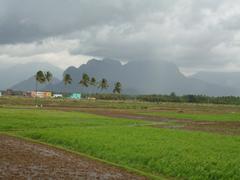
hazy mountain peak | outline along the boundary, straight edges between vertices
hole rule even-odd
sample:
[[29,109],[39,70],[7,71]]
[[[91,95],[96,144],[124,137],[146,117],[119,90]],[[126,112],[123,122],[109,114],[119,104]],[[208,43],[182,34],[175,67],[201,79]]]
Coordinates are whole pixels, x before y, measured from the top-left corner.
[[[22,81],[27,79],[31,76],[32,76],[39,70],[47,71],[51,71],[54,77],[58,78],[62,77],[62,74],[63,70],[53,65],[48,63],[30,62],[31,63],[19,64],[15,65],[11,67],[5,69],[1,69],[0,74],[0,89],[5,89],[9,88]],[[7,79],[6,77],[7,74]]]
[[[89,60],[86,64],[88,65],[100,63],[101,60],[96,59],[93,59]],[[81,68],[81,65],[80,66]]]
[[217,84],[222,86],[226,86],[234,88],[240,89],[240,72],[215,72],[205,71],[201,71],[191,76],[192,77],[200,80],[205,81],[209,83],[212,83]]
[[107,58],[105,58],[101,61],[108,64],[114,65],[117,66],[115,65],[120,66],[122,65],[120,61],[113,59]]
[[175,64],[165,61],[131,61],[125,65],[121,65],[120,61],[109,59],[100,60],[92,59],[86,64],[81,65],[79,68],[68,68],[65,72],[71,75],[73,80],[72,84],[65,87],[62,82],[56,86],[53,87],[57,90],[59,90],[68,88],[68,91],[72,92],[77,91],[85,92],[89,92],[89,89],[93,92],[100,91],[94,88],[84,88],[78,85],[83,73],[88,73],[90,77],[94,76],[98,81],[102,78],[106,78],[110,84],[110,88],[106,91],[111,92],[113,86],[116,81],[120,81],[123,86],[123,93],[144,94],[168,94],[174,92],[177,94],[195,94],[218,95],[235,95],[236,91],[231,88],[226,88],[222,86],[209,83],[196,79],[192,78],[188,78],[183,75]]

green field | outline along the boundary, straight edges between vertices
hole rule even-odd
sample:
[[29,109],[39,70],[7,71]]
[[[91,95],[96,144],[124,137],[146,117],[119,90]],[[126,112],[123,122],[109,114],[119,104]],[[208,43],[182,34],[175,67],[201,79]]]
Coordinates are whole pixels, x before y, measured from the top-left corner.
[[168,112],[141,112],[137,114],[139,114],[146,115],[163,117],[165,118],[180,119],[184,120],[184,119],[188,120],[199,121],[222,121],[226,122],[230,121],[235,122],[240,121],[240,113],[232,113],[214,114],[209,114],[191,113],[192,114],[188,113]]
[[157,176],[160,178],[165,177],[184,179],[240,179],[240,137],[201,132],[188,131],[175,129],[164,129],[151,126],[151,122],[145,121],[106,117],[78,112],[67,112],[31,109],[33,110],[28,110],[0,108],[0,132],[7,133],[28,138],[58,146],[108,161],[124,167],[136,169],[149,174]]

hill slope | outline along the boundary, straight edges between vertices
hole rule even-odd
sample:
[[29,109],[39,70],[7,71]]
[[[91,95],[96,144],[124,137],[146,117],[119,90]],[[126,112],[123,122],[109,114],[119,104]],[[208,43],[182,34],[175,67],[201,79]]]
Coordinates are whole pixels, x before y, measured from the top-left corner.
[[179,70],[176,65],[168,62],[162,61],[136,61],[130,62],[124,65],[117,61],[109,59],[105,59],[101,61],[93,59],[86,64],[82,65],[78,68],[74,67],[70,67],[66,69],[65,74],[67,73],[71,75],[73,79],[72,84],[65,87],[62,81],[57,85],[52,86],[52,89],[61,90],[65,90],[71,92],[77,91],[86,92],[97,92],[100,90],[89,88],[83,88],[78,84],[82,76],[82,73],[87,73],[91,76],[96,77],[99,81],[102,77],[108,79],[111,85],[108,92],[111,92],[114,82],[119,81],[123,84],[123,93],[132,94],[168,94],[174,92],[180,95],[183,94],[203,94],[215,96],[226,95],[236,95],[237,91],[233,88],[228,88],[218,85],[209,83],[193,78],[189,78],[184,76]]
[[62,74],[63,71],[59,68],[47,63],[28,63],[26,64],[19,64],[12,67],[10,67],[6,69],[1,69],[0,74],[0,90],[4,90],[5,89],[10,88],[20,82],[29,78],[29,77],[34,75],[38,70],[51,71],[56,78],[61,78]]
[[211,72],[205,71],[207,72],[202,71],[202,72],[197,73],[192,76],[194,78],[202,80],[210,83],[214,83],[216,84],[225,86],[235,88],[240,89],[240,72]]
[[[11,87],[10,89],[22,91],[31,91],[36,89],[36,84],[35,77],[33,76],[28,79],[20,82]],[[47,88],[51,85],[49,84],[53,85],[61,82],[60,81],[60,80],[56,78],[53,78],[52,82],[51,83],[39,84],[38,82],[38,89],[41,90],[52,90]]]

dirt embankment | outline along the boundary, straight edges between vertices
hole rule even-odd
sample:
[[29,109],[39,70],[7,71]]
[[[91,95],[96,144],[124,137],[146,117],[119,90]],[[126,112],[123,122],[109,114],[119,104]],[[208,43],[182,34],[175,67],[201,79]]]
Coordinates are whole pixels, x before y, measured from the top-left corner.
[[116,180],[120,179],[124,180],[129,179],[143,180],[147,178],[138,176],[121,169],[93,160],[62,150],[44,145],[30,142],[13,137],[11,137],[4,135],[0,135],[0,179],[19,179],[17,180],[26,179],[85,179],[90,179],[88,180],[97,179],[112,179]]

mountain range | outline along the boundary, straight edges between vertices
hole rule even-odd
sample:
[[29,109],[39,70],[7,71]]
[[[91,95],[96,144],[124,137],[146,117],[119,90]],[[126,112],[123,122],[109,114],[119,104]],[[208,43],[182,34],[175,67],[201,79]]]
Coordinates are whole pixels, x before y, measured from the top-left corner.
[[[34,76],[33,76],[28,79],[22,81],[16,84],[9,89],[24,91],[31,91],[36,90],[36,81]],[[60,80],[54,77],[53,78],[51,82],[52,83],[37,84],[38,88],[38,90],[48,90],[48,87],[56,84],[60,83]]]
[[[167,94],[174,92],[179,95],[188,94],[200,94],[204,95],[217,96],[240,95],[240,91],[238,90],[238,86],[230,86],[221,82],[215,81],[214,78],[210,82],[211,72],[208,79],[203,72],[201,76],[197,74],[190,77],[186,77],[181,73],[176,65],[172,63],[164,61],[131,61],[128,63],[123,65],[118,61],[110,59],[97,60],[96,58],[88,61],[89,62],[78,67],[68,67],[62,74],[70,74],[73,80],[71,84],[65,86],[62,81],[55,80],[55,82],[40,88],[60,92],[74,92],[78,91],[88,93],[102,92],[97,88],[85,88],[80,86],[79,83],[83,73],[88,73],[90,77],[94,77],[98,80],[106,78],[111,86],[105,92],[112,92],[113,85],[116,81],[120,81],[122,84],[124,94]],[[22,88],[25,87],[25,90],[33,88],[34,80],[30,78],[11,87],[14,89],[23,90]],[[216,77],[226,76],[223,73],[217,75]],[[237,82],[238,78],[230,78]],[[29,84],[33,84],[30,87]]]
[[206,82],[192,77],[187,77],[183,75],[175,64],[164,61],[132,61],[124,65],[122,65],[119,61],[108,59],[104,59],[101,61],[93,59],[84,64],[77,68],[75,67],[70,67],[65,70],[63,74],[70,74],[73,80],[72,84],[66,87],[62,82],[56,85],[52,86],[52,90],[57,90],[64,89],[70,92],[78,91],[85,92],[101,92],[95,88],[89,88],[87,89],[80,86],[79,82],[83,73],[88,73],[90,77],[94,76],[99,80],[102,78],[106,78],[110,84],[110,89],[106,92],[111,92],[113,85],[116,81],[120,81],[123,86],[123,93],[130,94],[168,94],[174,92],[179,95],[186,94],[204,94],[213,96],[230,95],[236,95],[238,91],[236,89]]
[[[47,71],[51,71],[57,79],[61,78],[62,76],[63,70],[59,68],[48,63],[38,63],[32,62],[34,63],[18,64],[14,66],[2,69],[0,69],[0,90],[16,87],[16,84],[21,84],[21,82],[26,80],[33,76],[39,70]],[[25,81],[24,83],[26,85],[28,87],[32,85],[27,85]]]
[[240,87],[240,72],[216,72],[202,71],[190,76],[193,78],[199,79],[206,82],[221,85],[227,87],[229,87],[239,89]]

